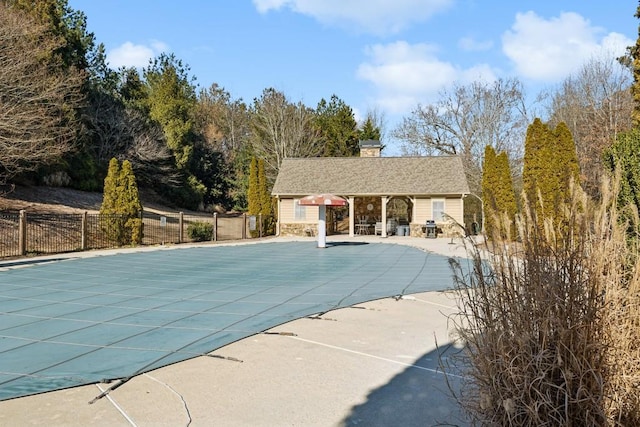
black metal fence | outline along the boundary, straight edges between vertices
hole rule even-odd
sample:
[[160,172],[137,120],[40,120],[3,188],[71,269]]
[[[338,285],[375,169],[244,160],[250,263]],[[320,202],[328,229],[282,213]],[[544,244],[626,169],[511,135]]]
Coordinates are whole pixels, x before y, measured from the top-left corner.
[[[0,213],[0,258],[17,257],[33,254],[48,254],[119,247],[112,228],[122,216],[84,213],[78,214],[56,214],[28,213],[20,210],[20,213]],[[245,214],[229,215],[212,214],[208,215],[162,214],[144,211],[142,215],[142,245],[175,244],[199,241],[212,241],[235,240],[260,237],[274,234],[273,218],[252,217]]]

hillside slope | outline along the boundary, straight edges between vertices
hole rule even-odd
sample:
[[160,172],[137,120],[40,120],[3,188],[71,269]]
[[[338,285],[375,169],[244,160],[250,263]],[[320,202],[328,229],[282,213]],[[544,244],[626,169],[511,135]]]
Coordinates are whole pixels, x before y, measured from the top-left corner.
[[[102,202],[102,193],[81,191],[68,188],[37,186],[17,186],[13,189],[6,190],[4,194],[0,193],[0,212],[16,212],[20,210],[37,213],[80,213],[85,212],[98,213]],[[157,198],[152,195],[141,191],[141,199],[145,210],[149,211],[170,213],[182,211],[188,214],[187,210],[171,208],[157,202]]]

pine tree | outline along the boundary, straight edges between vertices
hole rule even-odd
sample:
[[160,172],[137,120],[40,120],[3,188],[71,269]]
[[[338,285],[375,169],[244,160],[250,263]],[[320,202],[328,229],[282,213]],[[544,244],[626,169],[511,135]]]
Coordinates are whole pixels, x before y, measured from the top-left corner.
[[372,118],[368,117],[359,131],[359,140],[373,140],[380,141],[381,137],[381,133],[379,128],[374,124]]
[[322,98],[316,109],[316,126],[319,130],[324,144],[324,156],[331,157],[347,157],[359,155],[359,134],[357,128],[357,124],[352,109],[342,100],[338,96],[333,94],[328,102]]
[[248,213],[251,215],[256,215],[260,213],[261,208],[261,204],[259,185],[258,162],[254,156],[251,161],[249,175],[249,182],[247,194],[248,208]]

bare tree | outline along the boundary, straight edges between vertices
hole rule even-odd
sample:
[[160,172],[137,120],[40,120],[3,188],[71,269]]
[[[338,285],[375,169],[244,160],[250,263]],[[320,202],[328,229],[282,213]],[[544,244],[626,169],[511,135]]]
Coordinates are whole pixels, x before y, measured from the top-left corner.
[[232,99],[230,94],[222,87],[214,83],[206,90],[202,90],[199,95],[196,111],[196,115],[198,126],[207,143],[215,149],[223,154],[227,162],[233,163],[235,157],[248,142],[250,136],[249,113],[247,106],[241,99],[236,100]]
[[5,2],[0,2],[0,183],[4,183],[19,174],[53,162],[74,149],[74,140],[78,126],[75,112],[82,102],[81,87],[85,79],[84,74],[72,68],[63,68],[51,63],[51,54],[63,41],[54,38],[43,26],[36,23],[21,12],[7,6]]
[[100,90],[96,90],[91,93],[88,106],[83,113],[83,133],[87,135],[92,142],[93,151],[98,162],[106,164],[114,157],[117,157],[126,150],[131,141],[131,130],[126,127],[125,122],[125,106],[112,95]]
[[127,108],[124,125],[130,132],[130,141],[123,154],[118,158],[129,160],[141,185],[152,188],[161,183],[168,186],[177,186],[181,185],[180,176],[173,163],[173,156],[165,141],[165,137],[161,127],[151,121],[142,113],[135,109]]
[[171,185],[179,185],[178,173],[173,165],[173,156],[166,144],[163,130],[157,123],[150,121],[146,115],[134,107],[127,106],[110,94],[102,91],[94,91],[91,96],[90,107],[86,109],[83,119],[86,126],[85,130],[93,144],[93,152],[99,163],[106,164],[114,157],[120,160],[129,160],[141,185],[152,187],[160,183]]
[[260,99],[255,99],[252,114],[252,128],[253,132],[252,145],[255,153],[265,161],[265,171],[269,179],[274,179],[283,159],[290,157],[312,157],[320,155],[323,148],[320,142],[320,136],[313,123],[314,117],[313,111],[301,103],[294,104],[288,101],[284,94],[270,88],[264,90]]
[[602,155],[605,148],[609,147],[619,133],[633,127],[631,118],[634,104],[630,89],[633,77],[629,69],[619,64],[613,55],[590,59],[576,74],[569,77],[552,93],[543,94],[548,102],[547,107],[551,125],[555,126],[558,122],[565,122],[573,134],[581,170],[581,180],[584,188],[592,196],[598,196],[603,172]]
[[400,141],[403,155],[458,155],[462,157],[470,186],[473,192],[478,193],[480,189],[483,156],[486,145],[491,145],[497,152],[505,151],[516,168],[521,163],[524,137],[528,122],[524,91],[518,79],[500,79],[492,83],[474,82],[468,85],[455,85],[451,91],[443,91],[438,102],[425,106],[419,105],[391,134]]

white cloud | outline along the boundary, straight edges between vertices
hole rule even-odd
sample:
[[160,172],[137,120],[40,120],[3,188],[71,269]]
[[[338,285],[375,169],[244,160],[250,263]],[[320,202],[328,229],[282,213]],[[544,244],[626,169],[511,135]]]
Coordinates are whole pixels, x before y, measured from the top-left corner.
[[562,13],[557,17],[546,19],[539,17],[535,12],[518,13],[511,29],[503,34],[502,40],[504,53],[514,64],[517,73],[523,77],[541,81],[552,82],[563,78],[575,71],[589,59],[605,50],[616,49],[610,52],[619,55],[624,54],[624,46],[634,43],[619,34],[611,33],[603,35],[604,31],[600,28],[592,26],[588,20],[575,13]]
[[408,27],[413,23],[422,22],[451,5],[454,0],[305,0],[252,0],[260,14],[286,7],[297,13],[310,16],[327,25],[334,25],[375,34],[385,34],[396,33]]
[[129,67],[134,67],[138,68],[147,66],[149,64],[149,60],[161,53],[167,51],[168,46],[162,42],[154,40],[152,40],[148,46],[144,45],[137,45],[130,42],[125,42],[122,45],[107,52],[107,56],[109,64],[112,68]]
[[289,2],[289,0],[252,0],[255,6],[259,13],[266,13],[272,10],[277,10]]
[[455,82],[469,82],[481,79],[489,81],[495,80],[495,76],[489,65],[480,65],[467,69],[460,69],[448,62],[438,59],[436,47],[426,44],[417,44],[411,45],[403,41],[389,44],[369,46],[366,51],[370,61],[361,64],[357,71],[357,77],[372,83],[375,88],[376,104],[393,114],[401,114],[409,112],[419,103],[429,102],[435,99],[440,91]]
[[620,56],[626,52],[627,47],[635,45],[635,41],[630,39],[623,35],[619,33],[612,32],[603,38],[601,44],[603,50],[614,53],[616,56]]
[[474,39],[470,37],[463,37],[458,42],[458,47],[465,51],[485,51],[490,49],[494,46],[492,41],[479,41]]

